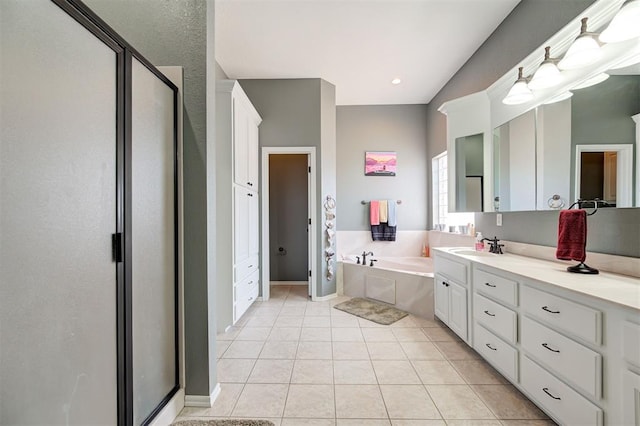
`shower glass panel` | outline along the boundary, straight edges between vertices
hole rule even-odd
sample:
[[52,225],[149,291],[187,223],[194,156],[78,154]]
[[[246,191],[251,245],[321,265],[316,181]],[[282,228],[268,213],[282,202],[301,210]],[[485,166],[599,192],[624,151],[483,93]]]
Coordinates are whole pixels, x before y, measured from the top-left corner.
[[133,322],[132,326],[134,418],[134,424],[142,423],[177,386],[176,329],[175,210],[174,175],[174,91],[133,57],[132,72],[132,297]]
[[50,0],[1,0],[0,6],[0,292],[0,424],[117,425],[116,266],[112,259],[111,236],[116,229],[116,53]]

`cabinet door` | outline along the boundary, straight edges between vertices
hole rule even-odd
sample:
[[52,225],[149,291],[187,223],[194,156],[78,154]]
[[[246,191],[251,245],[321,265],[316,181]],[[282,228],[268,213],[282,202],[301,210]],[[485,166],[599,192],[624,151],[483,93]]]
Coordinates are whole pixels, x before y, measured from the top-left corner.
[[624,372],[623,385],[624,392],[623,397],[624,424],[627,425],[640,426],[640,375],[628,370]]
[[449,290],[449,327],[460,336],[463,340],[467,341],[467,290],[463,287],[453,282],[448,282],[449,286],[447,287]]
[[233,104],[234,111],[233,116],[234,124],[233,122],[234,133],[233,137],[234,169],[234,181],[236,184],[248,187],[249,180],[247,167],[248,163],[248,154],[249,150],[248,141],[248,115],[242,104],[235,98]]
[[437,317],[447,324],[449,323],[449,284],[440,276],[436,276],[436,286],[434,294],[435,300],[435,305],[434,309]]
[[237,264],[248,258],[249,254],[249,218],[250,202],[249,191],[242,187],[236,186],[234,188],[234,222],[233,226],[234,242],[234,264]]
[[257,125],[251,120],[247,120],[248,137],[247,142],[247,182],[249,187],[255,191],[258,191],[258,181],[259,159],[259,130]]
[[259,204],[258,193],[247,191],[248,199],[248,251],[249,255],[259,254]]

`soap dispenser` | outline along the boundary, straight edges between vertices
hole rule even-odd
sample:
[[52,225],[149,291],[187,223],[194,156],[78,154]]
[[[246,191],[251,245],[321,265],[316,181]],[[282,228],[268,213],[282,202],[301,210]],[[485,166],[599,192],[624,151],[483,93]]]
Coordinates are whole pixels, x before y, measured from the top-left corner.
[[480,231],[476,234],[476,238],[475,249],[477,251],[484,251],[484,244],[483,237]]

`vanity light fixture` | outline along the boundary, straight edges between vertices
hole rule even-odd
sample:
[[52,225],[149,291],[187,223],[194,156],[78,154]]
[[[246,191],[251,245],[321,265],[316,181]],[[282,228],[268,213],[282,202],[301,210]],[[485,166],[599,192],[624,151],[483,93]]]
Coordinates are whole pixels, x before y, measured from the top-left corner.
[[577,90],[582,89],[596,85],[608,79],[609,78],[609,74],[605,73],[600,73],[590,78],[575,86],[574,86],[572,90]]
[[607,28],[600,34],[600,41],[607,43],[613,43],[628,40],[636,37],[640,37],[640,0],[626,0],[620,9],[609,24]]
[[562,75],[556,64],[557,60],[550,57],[550,46],[545,47],[545,53],[544,60],[534,74],[528,85],[531,90],[537,90],[549,88],[559,84],[562,80]]
[[527,83],[527,79],[523,75],[523,67],[518,67],[518,78],[515,82],[511,88],[509,92],[502,102],[507,105],[515,105],[524,103],[532,100],[534,96],[532,92],[529,88]]
[[392,84],[397,85],[401,83],[401,79],[399,78],[394,78],[391,82]]
[[600,48],[600,44],[596,38],[598,34],[587,32],[587,22],[588,18],[584,17],[581,21],[581,26],[580,33],[568,49],[563,58],[558,64],[558,68],[562,70],[569,70],[581,68],[592,64],[601,58],[602,52]]
[[546,104],[551,104],[559,102],[568,99],[574,95],[571,91],[566,91],[556,96],[545,102],[543,103]]

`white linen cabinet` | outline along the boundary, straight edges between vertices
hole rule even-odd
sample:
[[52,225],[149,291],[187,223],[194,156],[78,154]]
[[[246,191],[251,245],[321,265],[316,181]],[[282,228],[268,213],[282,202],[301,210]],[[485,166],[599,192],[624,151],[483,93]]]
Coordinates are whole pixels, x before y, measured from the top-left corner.
[[217,207],[216,212],[217,254],[217,327],[219,332],[236,323],[257,298],[259,291],[259,196],[258,187],[259,149],[258,128],[262,119],[236,80],[219,80],[216,89],[216,189]]

